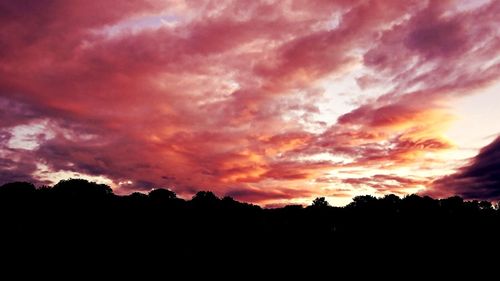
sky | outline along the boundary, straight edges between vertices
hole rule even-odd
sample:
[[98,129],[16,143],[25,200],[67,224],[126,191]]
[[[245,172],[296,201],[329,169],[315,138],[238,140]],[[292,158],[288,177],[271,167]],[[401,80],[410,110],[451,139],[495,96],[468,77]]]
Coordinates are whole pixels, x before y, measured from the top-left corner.
[[344,205],[357,195],[418,194],[442,197],[458,195],[468,199],[500,200],[500,140],[500,1],[476,0],[436,1],[414,0],[259,0],[246,1],[80,0],[7,0],[0,3],[0,182],[30,181],[40,185],[50,185],[62,179],[79,177],[110,185],[117,194],[144,192],[161,187],[170,188],[181,197],[188,198],[201,189],[268,207],[290,204],[308,204],[316,197],[325,197],[333,205]]

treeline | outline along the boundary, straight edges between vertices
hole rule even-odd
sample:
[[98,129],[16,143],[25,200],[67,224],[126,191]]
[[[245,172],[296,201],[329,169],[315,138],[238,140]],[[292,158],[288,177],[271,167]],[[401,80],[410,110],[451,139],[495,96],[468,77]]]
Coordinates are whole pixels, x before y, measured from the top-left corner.
[[270,262],[275,259],[315,258],[366,261],[377,258],[381,251],[393,257],[428,254],[430,250],[461,256],[467,251],[490,251],[499,245],[500,233],[500,211],[487,201],[465,201],[458,196],[440,200],[415,195],[411,195],[400,198],[394,195],[377,198],[370,196],[357,196],[346,207],[331,207],[324,198],[317,198],[307,207],[296,205],[273,209],[264,209],[258,206],[236,201],[229,197],[219,198],[211,192],[201,190],[189,200],[179,199],[174,192],[166,189],[156,189],[147,194],[136,193],[126,196],[116,196],[110,187],[80,179],[63,180],[52,187],[36,188],[31,183],[9,183],[0,187],[0,236],[4,250],[10,248],[14,254],[26,253],[35,258],[42,258],[48,252],[63,256],[87,255],[96,260],[118,259],[127,257],[125,262],[138,262],[158,255],[162,258],[180,261],[223,259],[227,261],[250,258]]

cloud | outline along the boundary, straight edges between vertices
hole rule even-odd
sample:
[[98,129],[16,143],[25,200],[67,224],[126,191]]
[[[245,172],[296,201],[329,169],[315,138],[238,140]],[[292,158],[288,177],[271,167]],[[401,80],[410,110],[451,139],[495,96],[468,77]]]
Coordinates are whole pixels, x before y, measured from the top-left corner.
[[[278,201],[324,194],[323,185],[310,185],[313,178],[327,177],[330,170],[346,168],[389,169],[426,162],[430,156],[452,148],[454,144],[441,134],[453,118],[448,111],[448,102],[496,80],[500,73],[499,63],[490,59],[498,55],[499,43],[495,38],[500,5],[495,0],[473,10],[455,11],[451,3],[412,1],[238,1],[193,3],[189,1],[129,1],[125,4],[114,0],[86,1],[5,1],[0,4],[0,77],[0,131],[11,133],[14,127],[48,120],[51,138],[40,138],[32,151],[13,150],[0,155],[5,166],[21,165],[11,172],[31,176],[40,162],[52,172],[69,171],[110,178],[121,193],[148,189],[154,186],[166,186],[187,197],[198,190],[211,189],[222,195],[233,189],[252,200],[274,199]],[[369,99],[361,98],[355,109],[340,112],[338,120],[325,114],[324,100],[335,100],[322,83],[360,68],[353,76],[366,92],[381,86],[386,89]],[[175,19],[175,25],[151,24],[152,19]],[[320,153],[343,159],[314,159]],[[4,135],[7,142],[16,136]],[[300,185],[304,193],[295,192]],[[23,166],[30,161],[36,166]],[[279,184],[279,192],[271,190]]]
[[489,200],[500,200],[500,137],[497,137],[494,141],[480,150],[479,154],[472,158],[468,164],[461,168],[454,174],[438,179],[433,182],[432,188],[426,192],[433,196],[444,197],[452,195],[459,195],[466,199]]
[[375,189],[378,194],[400,194],[404,195],[416,191],[414,190],[422,189],[423,186],[429,183],[429,180],[424,178],[407,177],[403,177],[391,174],[377,174],[370,177],[352,178],[343,179],[342,182],[349,185],[354,186],[367,186]]
[[308,197],[312,195],[311,191],[303,190],[280,189],[274,188],[266,189],[266,190],[246,188],[247,189],[237,189],[231,190],[224,195],[229,196],[241,201],[247,202],[251,202],[262,203],[266,201],[271,201],[280,200],[284,202],[283,200],[305,197]]
[[[379,84],[391,81],[392,89],[375,99],[370,99],[353,110],[340,116],[337,123],[333,125],[319,137],[306,150],[310,152],[325,151],[350,157],[353,161],[350,165],[375,165],[382,167],[427,161],[426,154],[447,150],[453,147],[453,143],[442,134],[455,117],[449,111],[450,102],[499,80],[500,64],[490,59],[498,56],[498,42],[495,35],[499,6],[497,2],[493,1],[472,11],[456,12],[447,4],[437,1],[430,1],[427,6],[419,6],[412,15],[379,33],[379,39],[363,56],[363,62],[366,68],[375,72],[358,78],[364,89],[375,87]],[[486,19],[478,24],[477,17]]]
[[0,185],[11,182],[22,181],[31,182],[35,184],[47,184],[33,176],[33,173],[38,169],[33,155],[27,151],[22,149],[12,149],[7,147],[6,141],[9,137],[8,134],[0,132]]

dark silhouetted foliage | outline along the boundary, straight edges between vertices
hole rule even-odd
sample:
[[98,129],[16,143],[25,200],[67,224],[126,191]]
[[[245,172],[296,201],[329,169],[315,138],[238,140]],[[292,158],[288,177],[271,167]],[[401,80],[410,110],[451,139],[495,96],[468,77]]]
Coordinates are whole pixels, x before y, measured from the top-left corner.
[[82,179],[71,179],[67,180],[63,180],[57,183],[52,189],[52,191],[60,196],[69,197],[73,197],[79,199],[83,198],[90,199],[105,198],[113,195],[112,189],[108,186],[103,184],[99,184]]
[[149,193],[148,195],[152,200],[164,202],[168,202],[168,201],[177,199],[176,193],[170,190],[161,188],[159,189],[155,189],[150,192]]
[[411,194],[402,198],[391,194],[378,199],[373,196],[357,196],[345,207],[331,207],[324,197],[317,198],[306,208],[300,205],[289,205],[281,208],[263,209],[255,205],[239,202],[230,197],[220,198],[210,191],[200,191],[187,201],[177,197],[174,191],[166,189],[154,189],[149,194],[135,193],[125,196],[116,196],[109,186],[78,179],[60,181],[53,187],[36,188],[31,183],[11,183],[0,186],[0,216],[2,251],[17,253],[43,260],[44,253],[54,253],[64,260],[90,255],[92,260],[119,261],[123,264],[162,261],[163,264],[178,263],[188,264],[213,262],[219,264],[251,262],[259,261],[263,264],[272,264],[276,261],[287,262],[307,261],[324,262],[330,266],[338,268],[351,263],[361,264],[386,263],[391,265],[424,255],[428,262],[437,262],[443,259],[460,261],[470,257],[468,251],[476,251],[471,255],[476,257],[485,251],[494,251],[500,243],[500,211],[487,201],[465,201],[458,196],[439,200]]
[[219,200],[219,199],[213,192],[205,191],[200,191],[193,196],[192,201],[193,203],[206,204],[216,204]]
[[322,208],[329,207],[329,203],[326,201],[325,197],[319,197],[315,199],[314,199],[311,206],[314,207],[318,208]]
[[0,196],[18,196],[25,195],[30,193],[35,192],[36,188],[35,187],[32,183],[24,182],[12,182],[14,183],[9,183],[5,184],[0,187]]

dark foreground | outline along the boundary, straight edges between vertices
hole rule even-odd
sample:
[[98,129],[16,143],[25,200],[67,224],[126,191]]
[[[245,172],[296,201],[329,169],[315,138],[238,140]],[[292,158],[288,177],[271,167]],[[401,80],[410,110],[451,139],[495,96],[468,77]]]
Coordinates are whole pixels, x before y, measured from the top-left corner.
[[173,192],[161,188],[146,195],[137,193],[129,196],[115,196],[109,187],[80,180],[67,180],[49,188],[35,189],[33,185],[25,183],[13,183],[0,187],[0,221],[2,256],[12,263],[50,263],[54,265],[85,260],[84,267],[91,268],[115,264],[123,268],[156,264],[166,267],[176,264],[191,265],[212,265],[219,269],[241,267],[250,273],[258,268],[287,264],[289,270],[305,263],[326,264],[331,269],[352,265],[369,265],[375,267],[431,267],[442,268],[450,264],[455,268],[480,262],[487,269],[487,262],[497,263],[500,246],[500,212],[487,202],[465,201],[458,197],[439,200],[413,195],[401,199],[392,195],[379,199],[369,196],[356,197],[351,204],[342,208],[328,206],[325,201],[318,199],[309,207],[292,206],[276,209],[265,209],[228,198],[219,199],[209,192],[200,192],[188,201],[177,198]]

